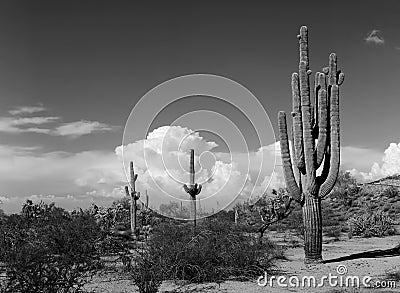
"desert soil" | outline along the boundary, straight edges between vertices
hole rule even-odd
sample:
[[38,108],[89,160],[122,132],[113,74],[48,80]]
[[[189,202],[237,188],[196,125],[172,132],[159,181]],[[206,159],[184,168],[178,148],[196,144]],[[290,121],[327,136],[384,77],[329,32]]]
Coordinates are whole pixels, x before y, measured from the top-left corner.
[[[305,292],[309,293],[316,292],[337,293],[342,292],[350,293],[381,292],[389,293],[400,292],[400,281],[388,282],[388,272],[400,272],[400,256],[374,259],[361,259],[317,265],[305,265],[303,261],[304,257],[303,247],[289,247],[285,252],[286,259],[277,261],[277,269],[273,276],[285,276],[283,283],[289,285],[285,288],[278,285],[276,279],[273,280],[273,285],[259,286],[256,280],[248,282],[228,281],[220,284],[178,285],[171,282],[163,282],[159,292],[215,292],[250,293],[269,292],[274,293]],[[323,256],[325,260],[332,259],[369,250],[392,248],[400,243],[400,235],[381,238],[356,238],[348,239],[346,235],[342,235],[340,241],[334,241],[328,238],[324,239]],[[135,287],[130,281],[122,278],[118,280],[114,274],[108,276],[96,277],[86,286],[87,290],[98,293],[115,292],[115,293],[138,292]],[[328,280],[324,281],[324,286],[320,287],[309,286],[307,280],[305,286],[301,286],[303,276],[314,276],[318,284],[323,276],[330,275],[343,278],[343,286],[329,286]],[[280,233],[270,233],[269,237],[280,244],[287,245],[287,235]],[[362,277],[371,277],[370,286],[379,281],[387,288],[367,288],[362,285]],[[357,276],[360,281],[360,288],[354,288],[349,280],[350,287],[345,286],[348,276]],[[299,287],[290,286],[289,281],[290,276],[293,284],[297,278],[292,276],[296,276],[300,283]],[[340,275],[337,270],[346,270],[344,274]],[[268,282],[272,277],[268,275]]]

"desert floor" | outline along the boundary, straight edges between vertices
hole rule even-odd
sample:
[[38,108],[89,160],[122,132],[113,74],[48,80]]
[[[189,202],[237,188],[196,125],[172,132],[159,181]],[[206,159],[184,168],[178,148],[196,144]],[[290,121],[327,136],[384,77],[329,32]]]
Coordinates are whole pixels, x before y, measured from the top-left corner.
[[[400,272],[400,256],[371,259],[360,259],[316,265],[305,265],[303,261],[304,256],[303,247],[289,247],[285,252],[286,259],[278,260],[272,286],[259,286],[256,280],[247,282],[229,281],[218,284],[203,284],[177,285],[171,282],[163,282],[159,292],[229,292],[237,293],[268,292],[274,293],[295,292],[328,292],[333,293],[346,292],[400,292],[400,281],[390,281],[390,272]],[[323,256],[325,260],[333,259],[355,253],[378,249],[388,249],[400,244],[400,235],[381,238],[356,238],[348,239],[344,233],[338,242],[324,237]],[[113,274],[94,278],[85,288],[97,293],[114,292],[137,292],[134,285],[128,280]],[[302,278],[306,276],[314,276],[318,284],[323,276],[327,276],[338,277],[338,285],[330,286],[328,280],[324,281],[324,286],[320,287],[309,286],[307,280],[302,287]],[[288,234],[272,232],[267,236],[282,245],[287,245]],[[381,282],[381,285],[387,288],[367,288],[362,285],[362,278],[368,276],[372,278],[368,285],[380,285],[376,282]],[[349,276],[359,277],[360,283],[360,288],[354,288]],[[287,277],[283,282],[287,287],[279,286],[276,279],[279,275]],[[295,275],[299,281],[300,287],[295,287],[289,284],[290,276],[293,285],[296,281]],[[345,274],[339,275],[338,271],[344,270]],[[340,287],[340,275],[344,285]],[[350,286],[346,287],[346,279]],[[268,282],[272,277],[268,275]]]

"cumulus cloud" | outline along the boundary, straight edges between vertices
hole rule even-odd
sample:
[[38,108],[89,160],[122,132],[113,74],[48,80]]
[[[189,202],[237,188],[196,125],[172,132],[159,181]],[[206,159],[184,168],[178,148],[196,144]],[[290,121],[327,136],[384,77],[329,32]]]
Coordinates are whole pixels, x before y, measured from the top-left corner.
[[[157,203],[156,205],[174,200],[189,200],[188,196],[181,186],[189,181],[189,149],[195,149],[196,182],[201,183],[204,188],[199,196],[203,205],[216,207],[217,203],[221,207],[228,205],[233,199],[246,200],[251,196],[256,197],[260,196],[266,188],[274,168],[275,156],[275,144],[260,148],[257,152],[243,153],[230,153],[212,152],[218,144],[206,140],[198,134],[187,128],[176,126],[165,126],[154,130],[145,139],[124,145],[116,148],[116,153],[127,167],[130,161],[134,162],[135,171],[139,174],[137,183],[140,190],[147,189]],[[202,162],[203,154],[213,153],[210,157],[214,160],[211,167],[206,167],[206,162]],[[265,186],[260,186],[263,181]]]
[[385,41],[379,30],[373,29],[375,30],[370,31],[365,39],[365,41],[368,43],[370,43],[378,45],[382,45],[386,42]]
[[4,196],[0,196],[0,204],[5,202],[9,202],[11,200],[9,198]]
[[397,143],[390,143],[389,147],[385,150],[382,158],[380,163],[374,162],[369,172],[362,172],[354,168],[349,171],[359,180],[363,182],[376,180],[382,178],[386,177],[391,175],[400,174],[400,143],[396,144]]
[[[0,178],[0,194],[10,199],[10,201],[3,204],[10,207],[18,208],[18,204],[33,194],[40,195],[55,195],[54,201],[59,202],[66,202],[65,197],[69,194],[86,203],[95,199],[101,202],[110,202],[112,197],[117,198],[117,194],[115,188],[120,188],[125,183],[125,179],[122,166],[117,157],[113,152],[93,151],[88,151],[76,153],[58,152],[51,152],[43,153],[40,148],[27,148],[2,145],[0,147],[0,172],[2,175]],[[96,194],[90,195],[85,193],[96,189]],[[119,197],[125,196],[122,192]]]
[[[134,162],[135,172],[139,175],[136,189],[144,193],[146,189],[150,197],[150,205],[154,208],[158,208],[160,204],[176,200],[188,201],[190,199],[181,186],[189,181],[189,149],[195,149],[196,182],[201,183],[203,188],[199,196],[202,207],[209,211],[213,208],[226,206],[232,201],[255,200],[265,192],[285,186],[280,157],[279,141],[248,153],[224,153],[215,151],[216,143],[205,139],[198,134],[187,128],[176,126],[165,126],[154,130],[144,139],[116,147],[114,151],[86,151],[77,153],[59,152],[45,152],[39,147],[27,147],[0,145],[0,191],[3,210],[20,210],[21,204],[28,198],[47,201],[54,201],[64,207],[88,206],[93,202],[100,205],[109,204],[113,201],[125,196],[124,186],[128,184],[126,173],[130,161]],[[356,168],[358,176],[371,178],[387,176],[400,171],[400,144],[391,144],[386,151],[381,164],[376,164],[371,168],[373,162],[381,160],[382,154],[378,151],[354,147],[342,147],[342,168],[347,169]]]

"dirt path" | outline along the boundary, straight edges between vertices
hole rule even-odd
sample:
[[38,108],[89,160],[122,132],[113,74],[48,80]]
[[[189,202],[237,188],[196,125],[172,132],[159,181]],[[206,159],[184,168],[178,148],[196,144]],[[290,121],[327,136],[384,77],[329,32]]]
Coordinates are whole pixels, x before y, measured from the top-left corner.
[[[277,262],[279,272],[274,276],[267,276],[268,283],[265,287],[257,285],[257,281],[247,282],[228,281],[221,284],[213,284],[191,285],[181,287],[165,281],[158,292],[218,292],[247,293],[269,292],[274,293],[305,292],[309,293],[318,292],[342,293],[387,292],[400,292],[400,281],[388,282],[388,272],[400,272],[400,256],[374,259],[360,259],[335,263],[305,266],[303,262],[304,254],[302,247],[288,249],[285,254],[287,259]],[[325,260],[332,259],[355,253],[377,249],[388,249],[400,244],[400,235],[383,238],[371,238],[367,239],[359,238],[348,239],[344,236],[342,241],[330,242],[326,238],[323,248],[323,256]],[[136,292],[130,282],[126,280],[117,281],[96,279],[86,287],[97,293],[113,292],[117,293]],[[334,285],[337,276],[337,286],[329,286],[329,280],[325,279],[324,286],[315,288],[312,277],[316,280],[317,285],[325,275],[327,279],[330,273],[332,277],[331,281]],[[372,277],[367,285],[378,285],[378,281],[387,288],[367,288],[362,285],[363,277]],[[281,276],[281,283],[288,286],[286,288],[278,285],[277,278]],[[360,288],[356,289],[352,286],[358,279],[360,283]],[[270,235],[275,239],[279,239],[279,235]],[[298,281],[299,287],[291,286]],[[342,280],[343,287],[340,287],[340,280]],[[350,287],[346,287],[346,281]]]

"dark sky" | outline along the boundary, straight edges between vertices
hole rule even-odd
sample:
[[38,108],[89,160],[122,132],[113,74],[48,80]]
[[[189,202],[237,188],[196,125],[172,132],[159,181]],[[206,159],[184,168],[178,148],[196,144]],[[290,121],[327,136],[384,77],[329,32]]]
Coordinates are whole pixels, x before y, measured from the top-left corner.
[[[298,56],[296,35],[301,24],[310,28],[311,69],[315,72],[326,65],[328,54],[333,51],[338,54],[339,65],[347,76],[342,91],[343,144],[382,148],[398,136],[396,130],[400,117],[397,113],[400,105],[398,81],[400,77],[400,51],[394,48],[400,46],[400,34],[399,1],[363,1],[362,5],[349,1],[335,1],[331,8],[321,1],[308,1],[306,5],[292,1],[253,1],[249,3],[242,1],[158,1],[2,1],[0,11],[0,51],[1,57],[0,88],[2,111],[7,111],[11,106],[30,105],[40,103],[68,121],[78,119],[95,120],[114,125],[123,125],[133,105],[146,92],[161,82],[177,76],[193,73],[212,73],[230,78],[246,86],[258,97],[274,121],[277,111],[290,109],[290,73],[296,69]],[[367,44],[364,39],[372,29],[380,30],[385,40],[384,46]],[[115,133],[102,136],[102,148],[111,147],[121,135]],[[91,146],[91,140],[99,148],[99,141],[93,138],[72,146],[76,150]],[[50,139],[49,144],[58,144]],[[36,137],[29,137],[31,143]]]
[[[290,75],[298,67],[298,43],[296,36],[302,24],[309,27],[311,68],[314,72],[326,66],[330,52],[337,52],[339,66],[347,76],[341,90],[341,123],[342,145],[383,151],[390,142],[399,142],[400,108],[400,1],[163,1],[0,1],[0,116],[10,119],[9,111],[21,106],[39,106],[45,109],[43,116],[57,117],[59,123],[67,124],[76,121],[95,121],[111,127],[114,131],[101,131],[94,135],[83,135],[76,139],[27,131],[20,135],[10,131],[0,131],[1,144],[22,147],[40,147],[42,152],[58,152],[75,153],[92,150],[111,151],[121,143],[124,125],[133,107],[144,94],[162,82],[187,74],[206,73],[224,76],[244,85],[258,98],[270,117],[273,127],[277,131],[277,114],[279,110],[291,111]],[[157,127],[190,108],[190,102],[179,106],[169,106],[152,127]],[[251,138],[251,126],[237,113],[232,114],[232,120],[237,119]],[[203,108],[214,108],[222,112],[230,110],[223,106],[205,102]],[[365,40],[374,30],[378,30],[379,39]],[[255,142],[250,146],[254,149],[260,146]]]

